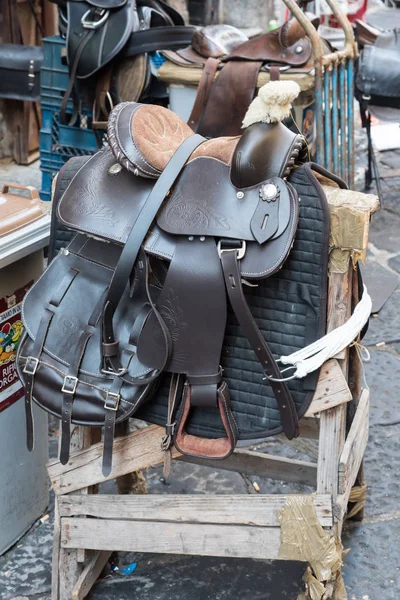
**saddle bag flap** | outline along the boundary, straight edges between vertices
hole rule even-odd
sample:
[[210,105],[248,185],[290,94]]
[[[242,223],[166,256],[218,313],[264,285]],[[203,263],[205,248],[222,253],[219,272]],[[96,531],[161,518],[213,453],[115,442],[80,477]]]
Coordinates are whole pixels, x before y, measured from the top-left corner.
[[27,101],[36,101],[40,99],[40,71],[43,61],[43,48],[35,46],[27,46],[15,44],[0,44],[0,98],[13,99]]

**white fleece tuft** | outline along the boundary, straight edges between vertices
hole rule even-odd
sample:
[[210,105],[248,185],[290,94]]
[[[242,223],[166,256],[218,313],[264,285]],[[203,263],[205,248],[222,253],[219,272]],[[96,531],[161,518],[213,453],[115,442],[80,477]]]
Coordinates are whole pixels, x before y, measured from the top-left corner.
[[300,86],[294,81],[287,80],[285,81],[271,81],[260,88],[258,95],[251,103],[243,120],[242,127],[245,128],[256,122],[264,122],[269,123],[281,121],[288,116],[289,116],[293,100],[300,94]]

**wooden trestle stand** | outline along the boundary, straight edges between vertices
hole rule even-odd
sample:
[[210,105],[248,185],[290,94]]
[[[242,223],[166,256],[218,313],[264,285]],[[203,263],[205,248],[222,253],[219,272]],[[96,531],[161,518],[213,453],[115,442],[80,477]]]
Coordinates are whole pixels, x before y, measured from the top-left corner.
[[[319,441],[317,462],[294,460],[241,448],[226,460],[217,463],[185,458],[174,451],[174,458],[236,472],[311,485],[316,489],[314,494],[284,495],[104,495],[96,493],[98,484],[104,481],[101,470],[102,448],[98,430],[74,427],[70,462],[64,466],[57,460],[49,462],[48,471],[56,496],[51,600],[79,600],[86,597],[113,551],[149,552],[263,559],[286,559],[301,560],[308,564],[304,578],[306,590],[302,597],[308,600],[310,587],[326,599],[344,589],[341,573],[342,557],[341,532],[346,513],[362,518],[365,484],[363,474],[363,458],[368,436],[369,392],[362,388],[362,368],[356,348],[350,347],[322,366],[316,393],[307,413],[301,421],[301,434],[297,441],[290,442],[293,446],[311,439]],[[365,258],[370,216],[378,207],[377,197],[353,192],[343,192],[325,186],[332,217],[328,310],[328,331],[340,326],[349,318],[359,298],[358,279],[354,266],[359,258]],[[164,430],[157,426],[149,426],[115,440],[111,480],[161,463],[164,457],[160,445]]]

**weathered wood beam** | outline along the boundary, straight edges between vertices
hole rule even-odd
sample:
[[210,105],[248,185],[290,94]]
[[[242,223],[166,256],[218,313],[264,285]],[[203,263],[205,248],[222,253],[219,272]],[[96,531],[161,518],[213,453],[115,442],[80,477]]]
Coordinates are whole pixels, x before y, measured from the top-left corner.
[[[112,553],[109,551],[96,551],[88,561],[84,568],[75,585],[72,592],[72,600],[84,600],[97,580],[108,561]],[[83,501],[87,501],[87,497],[86,499]]]
[[[214,524],[247,525],[270,527],[279,527],[278,513],[290,499],[304,500],[308,495],[175,495],[156,495],[132,495],[128,496],[106,495],[83,497],[79,495],[67,495],[59,497],[59,509],[61,517],[73,517],[82,515],[110,520],[114,519],[128,521],[134,520],[143,521],[184,522]],[[315,495],[313,500],[317,516],[322,526],[332,526],[333,522],[332,507],[332,499],[330,495]]]
[[[182,456],[174,449],[172,457],[198,464],[209,465],[230,471],[235,471],[269,477],[280,480],[284,479],[315,486],[317,464],[256,452],[245,449],[237,449],[235,453],[226,459],[218,462],[195,458]],[[160,446],[161,437],[164,433],[163,428],[155,426],[150,427],[133,432],[127,436],[115,439],[113,458],[113,471],[107,479],[111,479],[133,471],[146,468],[163,462],[164,456]],[[97,443],[86,449],[73,455],[67,465],[62,465],[58,460],[48,464],[48,471],[55,493],[60,496],[106,480],[101,473],[102,452],[103,448],[102,443]]]
[[63,518],[61,520],[61,542],[63,548],[88,548],[94,550],[164,553],[227,557],[244,557],[258,559],[278,559],[280,546],[280,527],[262,527],[239,525],[218,525],[156,522],[96,519]]
[[180,456],[179,460],[195,464],[251,475],[256,475],[273,479],[295,482],[315,487],[317,479],[317,464],[315,463],[287,458],[259,452],[252,451],[247,449],[237,449],[232,455],[217,464],[215,461],[194,457]]
[[364,454],[367,445],[369,426],[369,390],[364,390],[362,394],[352,423],[339,461],[339,494],[344,494],[348,498],[357,476]]

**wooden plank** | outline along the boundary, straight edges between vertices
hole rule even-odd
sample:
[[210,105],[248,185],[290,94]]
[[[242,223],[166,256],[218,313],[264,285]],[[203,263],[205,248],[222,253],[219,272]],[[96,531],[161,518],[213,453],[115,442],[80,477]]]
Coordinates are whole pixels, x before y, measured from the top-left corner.
[[364,390],[362,394],[340,458],[339,467],[339,494],[345,494],[349,497],[351,489],[355,483],[368,441],[369,419],[369,390]]
[[287,458],[259,452],[255,452],[247,449],[237,449],[232,455],[218,463],[214,460],[201,459],[196,457],[180,456],[178,460],[224,470],[232,471],[250,475],[256,475],[273,479],[282,480],[300,483],[305,485],[316,486],[317,470],[317,464],[315,463]]
[[[113,463],[112,473],[105,479],[101,473],[102,451],[103,447],[102,443],[96,444],[87,449],[73,455],[67,465],[62,465],[58,460],[48,463],[48,471],[55,493],[59,495],[70,493],[88,486],[154,465],[162,463],[164,458],[160,445],[161,438],[164,434],[164,429],[155,425],[133,432],[125,437],[116,439],[114,444]],[[293,481],[316,486],[316,464],[303,461],[298,461],[242,449],[236,450],[234,454],[224,460],[219,462],[189,457],[183,457],[174,449],[172,453],[175,458],[179,457],[185,461],[219,468],[230,471],[236,471],[251,474],[257,474],[281,480]]]
[[[101,472],[103,444],[99,443],[93,445],[89,448],[72,455],[68,464],[63,466],[58,460],[48,463],[48,471],[50,479],[56,494],[63,494],[72,492],[116,477],[154,465],[162,463],[164,458],[164,453],[161,449],[161,439],[165,432],[164,428],[156,426],[151,426],[134,432],[126,436],[115,439],[113,454],[113,469],[110,475],[105,478]],[[180,454],[173,449],[173,457]]]
[[227,557],[245,557],[257,559],[278,559],[280,544],[280,528],[227,525],[202,525],[182,523],[173,523],[93,519],[68,518],[64,517],[61,521],[62,535],[62,547],[67,548],[88,548],[96,550],[161,553]]
[[61,549],[61,528],[60,517],[58,507],[58,501],[59,499],[56,495],[55,499],[54,518],[53,539],[52,562],[52,566],[51,573],[52,571],[51,582],[51,600],[59,600],[59,565]]
[[[347,418],[347,427],[350,427],[355,415],[362,393],[364,366],[355,347],[349,348],[349,386],[354,400],[348,405]],[[360,300],[360,294],[358,272],[358,268],[353,271],[352,302],[353,310]],[[345,507],[346,513],[348,509],[351,511],[357,510],[352,517],[352,521],[361,521],[364,516],[364,507],[363,503],[357,502],[350,507]],[[358,474],[354,486],[363,488],[365,486],[364,459],[362,459]]]
[[[197,87],[201,78],[202,68],[197,66],[182,66],[175,64],[170,61],[166,61],[160,68],[158,72],[158,78],[168,84],[175,84],[187,86]],[[302,92],[309,92],[313,90],[314,84],[314,75],[302,72],[295,73],[291,71],[288,73],[282,72],[280,76],[280,80],[293,80],[298,83]],[[260,71],[257,81],[257,89],[270,81],[270,76],[268,71]],[[216,77],[220,74],[217,72]]]
[[84,600],[97,580],[108,561],[112,553],[109,551],[97,551],[89,560],[72,591],[72,600]]
[[341,368],[337,360],[331,359],[322,366],[316,390],[312,401],[309,408],[306,413],[308,417],[339,405],[351,401],[352,397],[350,390]]
[[[86,555],[85,549],[67,549],[62,547],[60,536],[57,536],[60,545],[58,553],[58,565],[53,565],[53,576],[58,578],[58,583],[54,584],[58,595],[51,600],[71,600],[72,591],[76,583],[82,572],[82,563]],[[70,451],[72,456],[90,444],[90,429],[73,425],[71,431]],[[82,486],[81,493],[87,493],[87,486]],[[57,528],[62,526],[58,522]],[[60,437],[59,443],[62,442]]]
[[[301,495],[166,495],[160,495],[137,496],[133,495],[123,497],[116,495],[104,495],[83,497],[79,495],[67,495],[59,497],[59,509],[61,517],[71,517],[82,515],[96,518],[146,521],[181,522],[216,524],[237,524],[270,527],[279,527],[278,514],[288,500],[294,498],[302,499],[306,497]],[[333,522],[332,509],[332,500],[330,495],[315,495],[314,504],[318,518],[322,526],[332,526]]]
[[[332,494],[335,502],[338,491],[338,474],[339,458],[344,447],[346,431],[346,417],[347,407],[345,403],[320,413],[320,425],[317,492],[323,494],[328,493]],[[353,267],[349,259],[347,273],[331,273],[329,279],[328,302],[328,315],[327,330],[330,331],[340,326],[349,318],[351,313],[352,285],[352,275]],[[349,351],[345,350],[345,358],[340,364],[344,376],[347,380],[348,363],[347,358]]]

